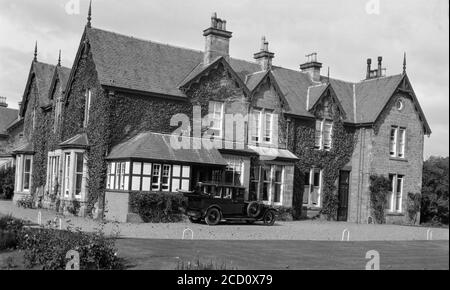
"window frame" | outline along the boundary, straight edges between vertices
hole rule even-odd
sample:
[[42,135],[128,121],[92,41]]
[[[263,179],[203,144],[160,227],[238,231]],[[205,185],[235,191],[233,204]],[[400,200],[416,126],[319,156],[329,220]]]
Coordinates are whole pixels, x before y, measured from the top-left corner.
[[[329,119],[325,118],[323,119],[316,119],[315,128],[315,142],[314,149],[317,150],[323,150],[328,152],[331,151],[333,142],[333,136],[334,122]],[[330,126],[330,131],[328,136],[325,136],[325,128],[326,124]],[[324,141],[328,140],[329,138],[329,146],[326,146],[326,142]]]
[[[391,192],[389,193],[388,202],[389,202],[388,207],[388,211],[389,213],[393,213],[402,214],[403,212],[403,200],[405,175],[397,174],[389,174],[389,178],[391,181]],[[400,193],[398,190],[398,185],[400,181],[401,186],[400,189]]]
[[[305,200],[303,199],[303,205],[305,205],[312,208],[321,208],[322,206],[323,181],[323,170],[318,168],[312,168],[309,172],[309,182],[307,191],[305,191],[305,189],[303,194],[307,193],[308,199],[307,198],[307,203],[304,202]],[[316,205],[312,203],[312,194],[315,188],[319,189],[318,190],[318,196],[317,203]],[[314,183],[315,173],[319,173],[319,186],[315,186]]]
[[[250,136],[251,142],[256,143],[260,143],[262,139],[262,128],[263,110],[257,109],[252,109],[251,119],[250,128]],[[258,120],[256,120],[255,116],[258,116]]]
[[[21,186],[22,190],[22,192],[30,192],[32,186],[33,160],[33,156],[31,155],[23,155],[23,167],[22,182]],[[25,182],[26,178],[25,178],[28,173],[28,186],[29,187],[25,188]],[[27,163],[28,160],[30,162],[29,171],[26,171]]]
[[92,97],[92,93],[91,89],[86,89],[85,96],[85,107],[84,118],[84,122],[83,127],[86,129],[89,123],[90,112]]
[[[221,139],[224,137],[223,130],[224,124],[225,104],[224,102],[216,101],[210,101],[209,104],[209,119],[208,130],[220,133],[218,135],[214,135],[214,138]],[[220,105],[220,112],[216,110],[216,105]],[[220,118],[216,118],[216,114],[220,114]]]

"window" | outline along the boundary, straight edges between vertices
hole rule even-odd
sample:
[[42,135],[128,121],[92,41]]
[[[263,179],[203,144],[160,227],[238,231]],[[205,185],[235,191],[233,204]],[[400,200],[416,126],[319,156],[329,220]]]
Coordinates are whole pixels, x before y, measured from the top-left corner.
[[250,182],[249,199],[252,201],[257,200],[258,192],[259,192],[261,173],[261,167],[259,166],[254,166],[251,168],[250,175]]
[[303,204],[313,207],[320,207],[321,202],[322,186],[322,171],[319,169],[313,169],[309,172],[305,173],[305,185],[303,197]]
[[283,167],[281,166],[274,166],[274,178],[273,183],[274,181],[273,188],[273,202],[276,203],[280,203],[281,201],[281,197],[283,181]]
[[332,121],[326,120],[317,120],[316,122],[315,137],[315,149],[319,150],[323,150],[330,151],[332,147],[332,133],[333,125]]
[[262,115],[262,111],[257,110],[253,110],[251,117],[251,128],[250,126],[251,134],[251,141],[259,143],[261,139],[261,125]]
[[60,157],[54,153],[52,152],[53,153],[49,153],[48,161],[47,174],[47,187],[48,191],[52,194],[57,194],[57,189],[59,181],[59,170],[60,164],[59,166]]
[[394,126],[391,127],[390,138],[390,156],[394,158],[405,158],[406,133],[406,128],[405,128]]
[[398,111],[401,111],[404,107],[403,101],[402,100],[398,100],[396,103],[396,107]]
[[91,103],[92,94],[90,89],[88,89],[85,94],[85,106],[84,123],[84,127],[86,128],[89,122],[89,115]]
[[29,191],[31,186],[31,175],[32,157],[30,156],[25,156],[24,158],[24,162],[23,183],[23,191]]
[[250,117],[250,129],[249,127],[250,135],[250,140],[255,143],[262,143],[260,142],[269,143],[273,142],[274,119],[274,115],[272,111],[264,110],[253,110]]
[[275,204],[281,204],[283,195],[284,185],[284,171],[285,167],[280,165],[267,165],[259,167],[255,167],[251,170],[253,171],[251,178],[251,189],[250,194],[252,190],[256,191],[258,199],[267,202]]
[[225,171],[225,183],[228,184],[240,186],[242,183],[242,162],[240,159],[236,158],[229,158],[227,159],[228,165]]
[[170,192],[170,182],[171,170],[171,166],[169,165],[163,165],[162,176],[162,180],[161,185],[162,191],[168,192],[169,190]]
[[172,178],[172,192],[176,192],[177,190],[181,190],[188,191],[190,188],[190,166],[173,165]]
[[392,189],[387,198],[389,211],[392,212],[402,213],[402,204],[403,190],[404,176],[395,174],[391,174],[390,173],[389,178],[391,181],[391,189]]
[[64,182],[64,189],[65,195],[67,198],[70,194],[70,173],[71,161],[71,157],[70,153],[65,153],[65,157],[64,161],[65,167],[65,172],[64,177],[65,175]]
[[265,201],[269,201],[270,190],[271,178],[271,168],[270,166],[266,166],[262,168],[263,172],[263,176],[262,193],[262,200]]
[[33,130],[35,130],[36,122],[36,110],[37,109],[33,108],[32,117],[32,126]]
[[160,191],[161,187],[160,181],[161,179],[161,165],[159,164],[155,164],[153,165],[152,184],[152,191]]
[[271,113],[265,113],[265,119],[264,138],[264,142],[269,143],[273,142],[272,141],[273,125],[273,114]]
[[222,136],[223,125],[224,115],[224,103],[220,102],[210,102],[210,118],[211,126],[209,130],[214,137],[221,138]]
[[76,159],[75,172],[75,196],[80,197],[81,195],[82,188],[83,174],[84,158],[84,154],[82,153],[76,153],[75,155]]

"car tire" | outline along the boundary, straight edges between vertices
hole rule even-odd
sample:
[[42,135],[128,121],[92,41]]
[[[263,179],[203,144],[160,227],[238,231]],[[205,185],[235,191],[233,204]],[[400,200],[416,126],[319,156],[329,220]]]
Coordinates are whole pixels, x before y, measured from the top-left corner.
[[247,208],[247,213],[248,217],[253,218],[254,218],[258,217],[261,212],[261,207],[260,203],[254,201],[250,203]]
[[216,208],[210,208],[207,212],[205,217],[205,221],[208,225],[213,226],[218,225],[221,220],[221,215],[220,211]]
[[274,211],[270,210],[264,214],[263,221],[265,225],[269,226],[273,226],[275,222],[276,216]]

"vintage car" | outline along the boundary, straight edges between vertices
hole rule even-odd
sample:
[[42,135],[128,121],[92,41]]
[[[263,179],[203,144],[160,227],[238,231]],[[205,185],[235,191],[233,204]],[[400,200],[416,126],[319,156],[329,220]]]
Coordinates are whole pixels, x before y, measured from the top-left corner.
[[223,220],[228,221],[244,221],[251,224],[260,220],[265,224],[270,226],[274,224],[277,213],[276,209],[262,203],[254,201],[248,202],[244,200],[245,187],[209,183],[198,183],[196,190],[185,192],[181,192],[188,198],[186,213],[192,223],[199,223],[204,220],[208,225],[216,225]]

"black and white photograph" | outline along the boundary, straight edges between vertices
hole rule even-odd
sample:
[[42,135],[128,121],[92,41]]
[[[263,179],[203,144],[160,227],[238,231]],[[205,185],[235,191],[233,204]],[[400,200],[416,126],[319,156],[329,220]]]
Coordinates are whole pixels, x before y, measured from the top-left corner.
[[211,0],[0,0],[0,271],[100,271],[159,270],[150,277],[172,287],[227,288],[239,287],[273,288],[281,282],[281,272],[293,279],[299,270],[449,270],[449,2],[445,0]]

